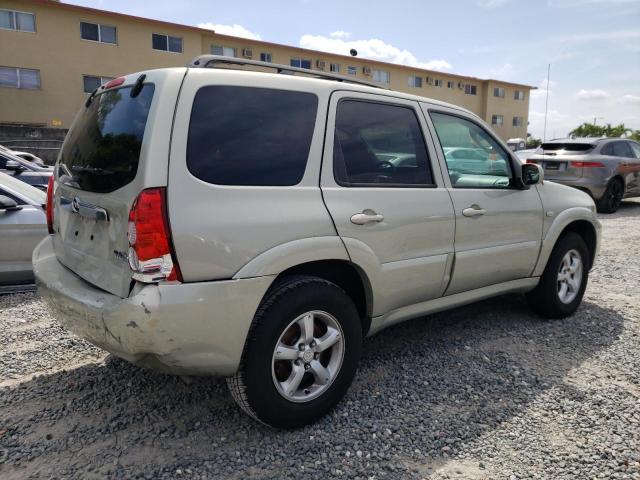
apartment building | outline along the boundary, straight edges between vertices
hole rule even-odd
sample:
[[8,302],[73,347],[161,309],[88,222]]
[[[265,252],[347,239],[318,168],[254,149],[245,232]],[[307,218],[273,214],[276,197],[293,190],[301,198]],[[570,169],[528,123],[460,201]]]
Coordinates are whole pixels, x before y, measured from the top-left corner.
[[344,55],[337,55],[279,44],[222,35],[209,30],[68,4],[53,0],[0,0],[0,123],[26,124],[68,128],[87,95],[101,84],[121,74],[154,68],[184,66],[195,56],[207,53],[245,58],[340,74],[374,82],[391,89],[449,102],[469,109],[487,121],[501,138],[526,137],[531,86],[512,83],[494,79],[484,79],[426,70]]

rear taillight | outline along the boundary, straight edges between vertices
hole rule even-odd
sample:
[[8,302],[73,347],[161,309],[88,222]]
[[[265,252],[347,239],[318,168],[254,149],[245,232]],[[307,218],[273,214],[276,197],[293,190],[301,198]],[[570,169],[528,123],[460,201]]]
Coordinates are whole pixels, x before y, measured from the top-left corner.
[[606,166],[604,164],[600,162],[590,161],[571,161],[570,164],[572,167],[581,168],[587,168],[602,167]]
[[133,278],[142,282],[149,283],[160,281],[182,281],[181,273],[175,255],[172,243],[166,207],[166,188],[150,188],[142,191],[134,202],[129,215],[128,229],[127,234],[129,242],[129,264],[134,273]]
[[47,188],[46,205],[45,209],[48,231],[50,235],[54,233],[53,225],[54,217],[54,206],[53,202],[54,196],[54,177],[52,174],[49,179]]
[[529,159],[528,160],[527,158],[526,163],[531,164],[537,164],[537,160]]

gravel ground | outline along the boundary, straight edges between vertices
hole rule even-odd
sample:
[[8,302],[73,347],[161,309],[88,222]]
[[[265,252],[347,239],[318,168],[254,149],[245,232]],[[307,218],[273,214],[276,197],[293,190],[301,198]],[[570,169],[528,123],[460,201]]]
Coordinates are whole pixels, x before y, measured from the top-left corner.
[[287,433],[263,427],[239,412],[221,380],[170,377],[141,369],[109,356],[56,326],[35,293],[0,296],[0,477],[6,480],[17,478],[266,478],[324,478],[401,479],[640,478],[640,254],[640,202],[625,202],[618,214],[602,216],[604,242],[582,306],[573,317],[560,321],[544,321],[531,314],[520,296],[507,296],[399,325],[365,341],[365,354],[355,383],[338,409],[315,425]]

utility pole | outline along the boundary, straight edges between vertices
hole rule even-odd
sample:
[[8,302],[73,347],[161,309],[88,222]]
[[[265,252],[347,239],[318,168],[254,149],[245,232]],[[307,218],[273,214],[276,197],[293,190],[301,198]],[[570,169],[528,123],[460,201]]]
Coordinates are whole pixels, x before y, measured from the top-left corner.
[[547,118],[548,110],[549,91],[550,85],[549,87],[550,75],[550,64],[548,64],[548,71],[546,89],[545,115],[544,120],[543,142],[546,141]]

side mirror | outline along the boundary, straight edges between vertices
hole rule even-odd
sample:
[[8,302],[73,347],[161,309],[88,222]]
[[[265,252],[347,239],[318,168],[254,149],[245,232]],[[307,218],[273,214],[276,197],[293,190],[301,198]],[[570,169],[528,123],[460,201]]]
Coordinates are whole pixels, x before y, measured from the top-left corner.
[[522,165],[522,181],[524,185],[534,185],[539,184],[543,182],[544,174],[543,169],[538,164],[530,163],[526,163]]
[[17,204],[17,202],[8,196],[0,195],[0,212],[5,211],[13,211],[22,209],[22,206]]
[[24,171],[25,169],[18,161],[14,160],[7,160],[6,163],[6,170],[12,171],[18,174]]

